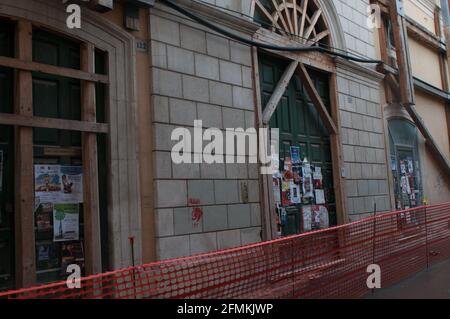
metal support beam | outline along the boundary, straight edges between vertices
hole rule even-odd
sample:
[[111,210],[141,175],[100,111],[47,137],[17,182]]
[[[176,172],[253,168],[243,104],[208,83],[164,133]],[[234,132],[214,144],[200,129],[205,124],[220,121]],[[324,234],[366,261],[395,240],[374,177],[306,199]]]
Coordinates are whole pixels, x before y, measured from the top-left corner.
[[263,116],[263,124],[265,125],[269,124],[270,120],[272,117],[275,111],[291,80],[299,64],[300,63],[296,61],[294,61],[289,64],[277,85],[264,111]]

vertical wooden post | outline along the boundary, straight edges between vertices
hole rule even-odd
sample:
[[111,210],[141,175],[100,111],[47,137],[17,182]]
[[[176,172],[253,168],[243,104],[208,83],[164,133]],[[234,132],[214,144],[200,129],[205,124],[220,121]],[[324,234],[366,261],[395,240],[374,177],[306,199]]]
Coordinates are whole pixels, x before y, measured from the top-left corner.
[[[97,143],[97,137],[95,133],[90,133],[84,132],[82,135],[82,151],[84,195],[84,233],[86,268],[86,274],[90,275],[102,272],[101,253],[101,243],[100,226],[99,205],[98,182]],[[81,107],[82,121],[96,122],[95,83],[87,81],[82,81],[81,99],[82,103]],[[93,44],[82,44],[81,53],[81,65],[83,71],[93,73],[95,72],[95,52]]]
[[[15,161],[15,228],[16,284],[17,288],[29,287],[35,284],[36,278],[35,249],[34,214],[34,195],[33,182],[34,178],[33,163],[33,129],[29,127],[16,127],[16,133],[15,150],[16,154]],[[16,71],[15,88],[15,113],[20,115],[33,116],[32,88],[32,74],[28,71]],[[30,22],[20,20],[17,25],[16,40],[16,57],[24,61],[32,61],[32,26]]]
[[[336,134],[330,134],[332,155],[334,187],[336,202],[337,224],[342,225],[348,222],[348,216],[346,212],[346,208],[343,190],[344,186],[342,174],[343,165],[342,148],[340,133],[341,130],[337,129]],[[331,116],[337,128],[340,128],[340,116],[338,99],[337,78],[336,73],[332,73],[330,77],[330,90],[331,112]]]

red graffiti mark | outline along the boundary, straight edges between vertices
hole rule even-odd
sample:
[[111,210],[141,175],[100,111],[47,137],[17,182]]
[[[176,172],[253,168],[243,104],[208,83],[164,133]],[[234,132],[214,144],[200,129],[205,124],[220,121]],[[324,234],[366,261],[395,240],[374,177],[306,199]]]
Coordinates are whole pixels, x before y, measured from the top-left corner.
[[198,208],[194,208],[192,212],[192,219],[196,225],[200,222],[203,216],[203,211],[202,209],[197,207]]
[[196,206],[200,205],[201,202],[200,199],[190,198],[188,201],[189,206]]

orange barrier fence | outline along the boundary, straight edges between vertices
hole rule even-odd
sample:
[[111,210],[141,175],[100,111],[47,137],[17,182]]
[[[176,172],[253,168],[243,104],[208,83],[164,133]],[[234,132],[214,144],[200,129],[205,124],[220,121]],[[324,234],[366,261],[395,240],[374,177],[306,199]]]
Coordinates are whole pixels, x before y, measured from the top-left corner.
[[69,289],[64,281],[38,287],[9,292],[0,294],[0,298],[112,298],[116,299],[172,298],[177,299],[200,298],[227,299],[276,298],[359,298],[371,291],[367,286],[367,267],[374,263],[381,267],[381,287],[387,287],[404,279],[424,269],[434,263],[450,258],[450,203],[432,206],[426,206],[399,212],[390,213],[329,229],[223,251],[144,265],[88,277],[81,279],[81,289]]

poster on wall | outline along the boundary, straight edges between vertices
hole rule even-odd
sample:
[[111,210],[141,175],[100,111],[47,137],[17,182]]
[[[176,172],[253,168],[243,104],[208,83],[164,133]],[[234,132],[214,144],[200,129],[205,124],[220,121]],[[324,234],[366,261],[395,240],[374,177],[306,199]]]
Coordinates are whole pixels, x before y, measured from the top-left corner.
[[35,165],[35,195],[41,203],[83,203],[83,180],[82,167],[80,166],[41,165]]
[[291,154],[291,160],[293,165],[297,165],[301,164],[300,151],[300,147],[295,146],[291,146],[290,150]]
[[57,242],[70,241],[79,240],[79,204],[54,204],[53,209],[53,224],[54,241]]
[[324,204],[326,203],[324,190],[315,189],[315,194],[316,204]]
[[317,230],[329,228],[329,215],[328,211],[326,207],[321,205],[313,205],[309,206],[303,206],[303,228],[304,232],[312,231]]
[[300,204],[301,202],[301,194],[299,185],[295,184],[296,183],[291,182],[290,187],[290,198],[292,203],[295,204]]
[[40,205],[38,209],[35,217],[36,223],[37,232],[39,233],[43,233],[51,231],[53,228],[52,222],[53,208],[53,204],[49,203],[45,203]]
[[61,177],[62,189],[61,200],[58,202],[67,203],[83,203],[83,175],[81,166],[61,166],[60,171]]
[[3,152],[4,151],[0,150],[0,192],[2,192],[3,182],[3,167],[4,165]]
[[52,203],[58,201],[61,192],[60,167],[59,165],[49,165],[41,166],[35,165],[35,196],[39,198],[40,202]]

